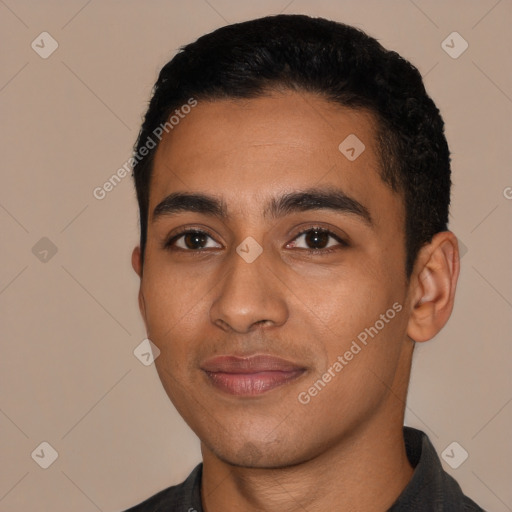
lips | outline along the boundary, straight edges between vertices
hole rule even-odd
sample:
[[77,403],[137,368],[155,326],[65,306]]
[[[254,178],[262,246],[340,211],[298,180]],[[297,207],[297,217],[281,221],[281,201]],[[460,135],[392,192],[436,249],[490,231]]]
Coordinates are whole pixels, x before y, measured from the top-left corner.
[[255,355],[250,357],[228,356],[218,356],[203,363],[201,367],[214,387],[227,393],[238,396],[252,396],[261,394],[281,386],[297,378],[305,372],[306,368],[289,361],[271,355]]

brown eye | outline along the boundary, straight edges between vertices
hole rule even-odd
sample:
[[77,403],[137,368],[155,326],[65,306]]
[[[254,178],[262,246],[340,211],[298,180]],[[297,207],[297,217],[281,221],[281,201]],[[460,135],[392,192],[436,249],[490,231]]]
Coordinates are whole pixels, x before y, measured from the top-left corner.
[[323,249],[328,243],[330,236],[327,232],[323,231],[316,230],[312,230],[305,233],[305,241],[307,245],[313,245],[315,249]]
[[[329,253],[342,247],[347,247],[349,244],[334,233],[327,229],[318,227],[313,227],[302,231],[296,237],[292,243],[294,248],[304,249],[306,251],[313,254],[322,254]],[[305,245],[301,246],[296,241],[301,239],[302,238]],[[328,242],[331,238],[332,242]]]
[[197,232],[190,232],[183,235],[182,234],[183,242],[187,249],[194,249],[203,248],[206,244],[206,240],[207,236],[203,233]]
[[201,230],[193,230],[189,229],[183,231],[179,234],[175,235],[164,244],[164,248],[172,250],[179,250],[197,252],[201,251],[203,249],[216,248],[219,246],[208,244],[209,240],[213,240],[209,233]]

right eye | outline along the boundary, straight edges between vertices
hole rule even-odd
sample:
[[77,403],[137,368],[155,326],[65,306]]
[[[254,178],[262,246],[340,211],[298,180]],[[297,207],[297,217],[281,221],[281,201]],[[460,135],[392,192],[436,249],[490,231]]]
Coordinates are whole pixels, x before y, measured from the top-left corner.
[[185,228],[178,233],[173,235],[171,238],[164,243],[164,248],[170,250],[181,250],[187,252],[199,252],[205,249],[215,248],[217,246],[207,246],[208,238],[213,239],[210,233],[202,230],[196,229]]

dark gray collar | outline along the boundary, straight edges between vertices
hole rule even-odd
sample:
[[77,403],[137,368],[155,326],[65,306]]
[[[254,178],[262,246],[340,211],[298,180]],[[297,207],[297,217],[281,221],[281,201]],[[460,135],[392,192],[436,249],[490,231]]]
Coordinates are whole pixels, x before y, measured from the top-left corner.
[[475,503],[464,495],[458,483],[443,469],[439,458],[434,447],[425,433],[413,428],[404,426],[403,430],[407,456],[414,469],[412,478],[388,512],[416,511],[421,512],[486,512]]

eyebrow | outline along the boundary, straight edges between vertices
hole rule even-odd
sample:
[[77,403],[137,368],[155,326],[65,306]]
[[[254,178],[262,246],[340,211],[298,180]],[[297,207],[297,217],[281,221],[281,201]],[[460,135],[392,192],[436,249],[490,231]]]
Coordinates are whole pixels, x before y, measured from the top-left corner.
[[[293,213],[314,210],[331,210],[343,214],[355,216],[373,229],[373,221],[369,211],[362,203],[345,194],[341,189],[330,187],[325,188],[313,188],[286,193],[280,196],[271,198],[265,206],[263,213],[264,218],[278,219]],[[223,200],[216,197],[201,193],[176,192],[165,197],[153,210],[152,223],[163,216],[172,216],[184,212],[193,212],[215,217],[224,221],[229,218],[228,208]]]

